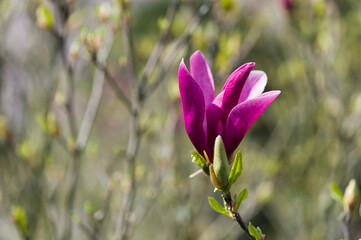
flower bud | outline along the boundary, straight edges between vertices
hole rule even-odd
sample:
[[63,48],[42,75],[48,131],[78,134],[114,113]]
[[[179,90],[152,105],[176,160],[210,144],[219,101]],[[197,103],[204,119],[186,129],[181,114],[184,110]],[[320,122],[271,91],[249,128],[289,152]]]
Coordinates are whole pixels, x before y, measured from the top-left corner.
[[221,137],[222,136],[218,136],[215,141],[213,165],[211,169],[213,169],[215,176],[220,187],[215,186],[221,190],[227,189],[226,188],[228,184],[229,170],[229,164],[223,141]]
[[97,32],[92,32],[88,34],[87,38],[87,42],[89,47],[92,51],[97,52],[101,46],[103,42],[103,37],[101,33]]
[[359,190],[355,179],[351,179],[347,187],[346,188],[344,195],[344,199],[343,204],[344,202],[344,211],[346,212],[350,212],[356,208],[357,207],[360,200],[360,192]]
[[53,13],[51,11],[49,7],[43,4],[39,6],[36,11],[37,24],[39,28],[47,30],[53,27],[54,23]]
[[10,141],[11,137],[11,134],[9,129],[4,118],[1,115],[0,117],[0,135],[4,140],[9,141]]
[[111,5],[107,2],[103,2],[105,3],[100,4],[99,8],[97,10],[97,16],[99,20],[99,21],[104,22],[108,21],[111,15],[112,11]]
[[76,151],[77,147],[75,140],[71,138],[69,138],[66,143],[67,145],[67,149],[72,153],[74,153]]
[[58,123],[57,123],[55,115],[52,113],[48,113],[47,118],[47,126],[49,133],[56,137],[58,137],[60,132],[59,129]]
[[83,44],[87,45],[88,43],[88,36],[87,38],[88,32],[86,28],[82,28],[80,32],[80,40]]
[[69,60],[71,60],[73,62],[77,60],[78,58],[80,47],[78,42],[73,42],[70,47],[69,50]]

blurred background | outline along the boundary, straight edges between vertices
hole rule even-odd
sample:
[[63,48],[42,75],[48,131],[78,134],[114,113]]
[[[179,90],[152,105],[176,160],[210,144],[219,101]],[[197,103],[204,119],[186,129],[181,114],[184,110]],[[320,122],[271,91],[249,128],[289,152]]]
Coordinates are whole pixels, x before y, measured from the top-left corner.
[[[334,182],[343,191],[352,177],[361,185],[361,3],[357,0],[228,0],[208,1],[122,0],[106,1],[84,0],[0,0],[0,240],[32,239],[248,239],[236,222],[210,209],[207,197],[212,196],[221,201],[219,192],[214,193],[209,179],[202,174],[190,180],[189,176],[199,168],[191,162],[190,152],[194,149],[185,131],[179,96],[177,73],[181,58],[189,65],[189,56],[196,50],[202,51],[211,67],[218,93],[231,72],[245,62],[256,61],[255,69],[265,71],[268,76],[267,90],[281,89],[282,93],[253,125],[240,145],[244,163],[243,174],[232,191],[248,188],[249,196],[239,209],[243,219],[261,227],[267,239],[343,239],[342,223],[339,218],[343,207],[331,198],[329,187]],[[361,221],[357,206],[350,222],[351,240],[361,238]]]

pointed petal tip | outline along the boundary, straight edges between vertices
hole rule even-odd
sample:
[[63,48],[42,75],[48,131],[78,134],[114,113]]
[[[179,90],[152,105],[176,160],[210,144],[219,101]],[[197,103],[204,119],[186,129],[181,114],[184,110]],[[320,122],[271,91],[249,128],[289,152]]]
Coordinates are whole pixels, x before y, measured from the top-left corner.
[[252,68],[255,66],[255,62],[251,62],[244,64]]
[[264,93],[259,97],[263,98],[267,98],[272,99],[272,101],[278,97],[281,93],[281,91],[279,90],[271,90],[273,91],[269,91]]
[[186,72],[187,72],[188,75],[189,73],[189,72],[185,64],[184,59],[183,57],[182,59],[179,66],[179,74]]
[[255,62],[249,62],[247,63],[246,63],[242,65],[237,69],[235,71],[243,70],[244,68],[244,71],[248,71],[250,72],[253,68],[255,66]]
[[204,57],[203,53],[199,50],[197,50],[191,55],[191,59],[193,56],[199,56],[199,55],[203,57]]
[[269,92],[271,93],[277,97],[277,96],[281,94],[281,90],[274,90]]
[[200,50],[195,51],[191,56],[190,59],[191,64],[193,63],[191,62],[200,61],[204,61],[206,62],[205,56],[203,54]]

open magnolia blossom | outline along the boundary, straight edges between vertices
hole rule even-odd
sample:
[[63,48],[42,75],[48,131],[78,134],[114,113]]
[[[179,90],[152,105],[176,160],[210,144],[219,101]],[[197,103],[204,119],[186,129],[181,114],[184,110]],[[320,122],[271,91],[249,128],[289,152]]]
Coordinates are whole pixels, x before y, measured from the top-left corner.
[[196,51],[190,58],[190,74],[182,59],[180,64],[178,73],[180,94],[186,130],[190,139],[198,152],[204,156],[204,151],[206,152],[211,162],[213,162],[213,152],[215,140],[218,135],[222,136],[228,158],[229,159],[234,151],[240,143],[252,124],[281,92],[277,90],[263,93],[265,87],[267,83],[267,75],[262,71],[252,70],[254,63],[247,63],[241,66],[232,73],[228,78],[219,94],[215,98],[215,88],[212,74],[206,59],[200,51]]

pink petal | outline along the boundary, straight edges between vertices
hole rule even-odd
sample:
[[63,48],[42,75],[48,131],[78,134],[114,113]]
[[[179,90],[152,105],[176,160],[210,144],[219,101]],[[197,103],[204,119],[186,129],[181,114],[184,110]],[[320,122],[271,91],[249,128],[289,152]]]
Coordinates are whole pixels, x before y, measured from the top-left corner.
[[215,90],[213,77],[209,66],[205,58],[201,52],[199,51],[195,51],[197,52],[193,53],[190,59],[190,68],[192,77],[193,77],[200,87],[202,89],[205,101],[205,105],[206,107],[213,101],[215,93]]
[[199,153],[203,155],[203,150],[209,151],[206,142],[206,138],[204,130],[203,123],[205,119],[205,108],[204,97],[201,89],[197,83],[192,77],[189,73],[182,58],[179,68],[178,76],[181,101],[183,111],[185,126],[187,132],[190,139],[195,147]]
[[247,132],[253,123],[262,113],[269,105],[282,91],[277,90],[264,93],[255,98],[247,100],[239,104],[231,111],[227,120],[225,138],[225,147],[229,158],[240,143]]
[[223,111],[221,107],[221,102],[223,98],[224,91],[222,91],[207,108],[206,112],[207,126],[207,139],[208,147],[211,153],[210,154],[210,161],[214,160],[213,159],[213,153],[215,140],[217,136],[222,134],[222,126],[220,123],[220,121],[223,115]]
[[262,94],[267,83],[267,75],[262,71],[252,70],[254,71],[251,71],[244,85],[238,101],[238,103],[254,98]]
[[224,90],[224,94],[222,104],[222,108],[226,117],[232,109],[233,107],[237,105],[238,101],[240,95],[245,82],[254,65],[256,65],[253,63],[246,63],[237,69],[230,75],[225,84],[222,90]]

